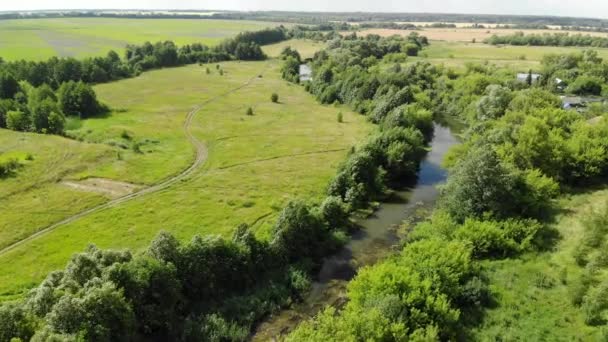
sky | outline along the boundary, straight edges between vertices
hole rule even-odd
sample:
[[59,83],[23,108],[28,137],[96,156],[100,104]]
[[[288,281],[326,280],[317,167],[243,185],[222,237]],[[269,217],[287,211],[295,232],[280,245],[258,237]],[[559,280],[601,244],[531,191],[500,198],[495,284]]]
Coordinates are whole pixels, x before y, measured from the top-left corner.
[[608,0],[584,0],[578,1],[556,0],[437,0],[433,1],[417,0],[304,0],[297,1],[291,0],[255,0],[251,1],[237,0],[202,0],[197,1],[191,0],[21,0],[17,1],[5,0],[0,0],[0,11],[47,9],[212,9],[235,10],[274,10],[297,11],[334,11],[347,12],[352,11],[375,12],[419,12],[501,14],[549,15],[604,18],[608,18]]

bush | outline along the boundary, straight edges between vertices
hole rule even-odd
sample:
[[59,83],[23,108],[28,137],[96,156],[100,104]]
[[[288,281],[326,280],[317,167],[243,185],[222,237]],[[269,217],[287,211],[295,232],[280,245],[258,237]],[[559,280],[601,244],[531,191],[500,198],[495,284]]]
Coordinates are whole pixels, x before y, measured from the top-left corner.
[[6,115],[6,128],[17,131],[29,131],[31,128],[32,122],[31,124],[31,119],[28,114],[22,111],[9,111]]
[[271,100],[273,103],[277,103],[279,99],[279,97],[277,93],[273,93],[271,96]]
[[337,115],[337,121],[338,123],[342,123],[343,121],[343,114],[344,113],[340,112]]
[[248,107],[246,111],[246,115],[250,116],[254,115],[253,109],[252,107]]
[[13,158],[12,159],[4,160],[5,161],[0,161],[0,178],[8,176],[12,174],[19,168],[20,164],[18,160]]

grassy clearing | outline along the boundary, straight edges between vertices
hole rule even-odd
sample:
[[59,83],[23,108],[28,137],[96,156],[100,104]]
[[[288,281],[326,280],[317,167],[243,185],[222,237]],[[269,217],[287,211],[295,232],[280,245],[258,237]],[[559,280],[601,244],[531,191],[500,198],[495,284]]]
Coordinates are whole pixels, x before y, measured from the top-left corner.
[[0,56],[6,60],[26,59],[31,60],[43,60],[53,56],[64,56],[82,57],[104,55],[111,49],[117,50],[120,54],[127,43],[141,44],[146,41],[174,40],[178,45],[198,42],[213,45],[225,38],[233,36],[240,32],[248,30],[257,30],[267,27],[276,26],[280,23],[272,23],[252,21],[208,20],[184,19],[131,19],[109,18],[62,18],[57,19],[11,20],[0,20]]
[[[518,71],[526,71],[530,69],[538,69],[541,60],[544,55],[551,54],[564,54],[578,52],[585,50],[584,48],[556,47],[501,46],[495,46],[478,43],[445,42],[437,41],[432,41],[430,46],[424,49],[420,57],[412,58],[411,61],[424,59],[435,63],[457,68],[462,67],[468,62],[482,63],[486,61],[496,65],[509,67]],[[604,58],[608,58],[608,49],[592,49],[597,51],[600,56]]]
[[580,222],[592,209],[608,201],[608,189],[569,196],[560,201],[561,212],[553,226],[559,233],[561,238],[554,250],[536,255],[529,255],[521,259],[483,262],[497,301],[496,307],[488,310],[483,323],[472,332],[473,339],[485,341],[493,340],[510,341],[524,340],[529,341],[584,341],[599,340],[600,328],[587,326],[584,321],[584,314],[582,308],[572,305],[570,292],[573,285],[582,273],[582,269],[576,264],[573,256],[575,248],[582,234],[583,228]]
[[[71,224],[63,226],[0,257],[0,292],[5,299],[17,295],[41,280],[49,271],[63,266],[71,254],[84,249],[89,242],[104,248],[143,248],[161,228],[185,240],[196,234],[230,234],[234,227],[243,222],[253,224],[261,237],[266,237],[280,209],[293,197],[319,198],[324,194],[325,186],[349,148],[370,132],[371,127],[363,117],[334,106],[321,106],[299,86],[288,84],[279,78],[279,61],[261,62],[234,62],[221,64],[225,76],[219,76],[214,67],[211,75],[205,75],[206,66],[192,66],[146,73],[141,77],[96,87],[101,98],[115,108],[126,109],[105,119],[84,120],[78,131],[88,141],[104,141],[117,138],[126,129],[133,137],[155,139],[160,143],[143,146],[143,155],[126,150],[123,158],[80,173],[74,177],[105,177],[137,183],[146,183],[181,169],[192,157],[193,153],[180,128],[186,112],[194,105],[240,85],[248,78],[264,73],[246,87],[210,102],[196,116],[192,132],[209,147],[209,159],[192,178],[173,187],[91,215]],[[272,103],[269,96],[274,92],[279,93],[279,103]],[[344,112],[344,124],[337,123],[336,118],[338,111]],[[245,112],[250,105],[255,115],[246,117]]]
[[296,39],[286,41],[262,47],[263,51],[270,57],[278,57],[283,49],[286,47],[290,47],[297,50],[300,54],[302,58],[312,58],[316,52],[324,48],[325,44],[322,42],[317,42],[312,40]]

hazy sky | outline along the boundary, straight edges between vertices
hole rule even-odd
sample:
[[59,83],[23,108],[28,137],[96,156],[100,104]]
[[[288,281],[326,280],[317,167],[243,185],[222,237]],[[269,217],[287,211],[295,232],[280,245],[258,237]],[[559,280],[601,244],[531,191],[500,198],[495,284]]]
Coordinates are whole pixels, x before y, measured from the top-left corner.
[[427,12],[462,13],[519,14],[573,16],[578,16],[608,18],[608,0],[581,0],[577,1],[559,0],[437,0],[433,1],[417,0],[327,0],[255,0],[251,1],[237,0],[196,1],[190,0],[18,0],[0,0],[0,11],[17,10],[50,9],[135,9],[216,9],[239,10],[345,11],[402,12]]

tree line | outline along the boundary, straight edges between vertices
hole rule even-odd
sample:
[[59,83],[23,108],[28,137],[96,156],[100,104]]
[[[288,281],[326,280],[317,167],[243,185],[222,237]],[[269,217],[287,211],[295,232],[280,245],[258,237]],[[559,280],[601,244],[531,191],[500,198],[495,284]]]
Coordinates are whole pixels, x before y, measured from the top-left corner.
[[569,46],[588,47],[603,48],[608,47],[608,38],[579,34],[559,33],[529,34],[525,34],[522,32],[517,32],[511,35],[495,35],[483,41],[484,43],[494,45],[507,44],[505,45],[528,46]]
[[98,102],[91,84],[97,84],[136,76],[147,70],[196,63],[207,63],[231,60],[258,60],[267,58],[259,45],[275,43],[292,37],[290,31],[283,27],[276,27],[253,32],[244,32],[224,41],[215,47],[209,47],[198,43],[180,46],[171,41],[158,42],[154,44],[147,42],[141,45],[127,45],[125,55],[123,59],[114,51],[110,51],[106,56],[82,59],[53,57],[45,61],[38,62],[21,60],[12,62],[0,61],[0,127],[20,131],[59,134],[63,133],[67,116],[91,117],[109,109]]

